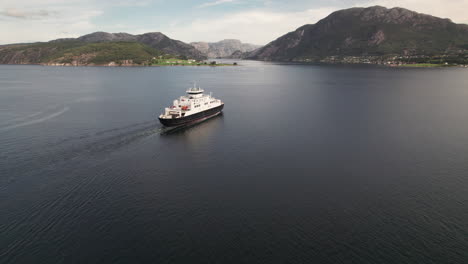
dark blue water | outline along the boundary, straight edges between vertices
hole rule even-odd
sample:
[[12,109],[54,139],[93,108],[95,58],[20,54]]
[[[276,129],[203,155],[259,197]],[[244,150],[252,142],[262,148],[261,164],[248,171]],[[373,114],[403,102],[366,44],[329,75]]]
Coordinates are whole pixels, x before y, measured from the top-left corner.
[[[399,69],[376,67],[291,65],[245,62],[240,67],[137,67],[131,68],[11,66],[0,66],[0,263],[345,263],[468,263],[468,71],[464,69]],[[187,88],[193,80],[225,102],[224,114],[193,127],[162,135],[156,116]]]

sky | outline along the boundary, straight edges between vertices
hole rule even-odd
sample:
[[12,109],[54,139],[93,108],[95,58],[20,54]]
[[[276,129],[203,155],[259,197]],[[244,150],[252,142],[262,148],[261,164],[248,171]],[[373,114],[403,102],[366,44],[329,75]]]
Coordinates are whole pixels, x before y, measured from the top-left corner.
[[132,34],[139,34],[149,32],[161,32],[171,38],[186,42],[201,41],[215,42],[224,39],[238,39],[243,42],[263,45],[305,24],[312,24],[325,17],[334,11],[346,8],[379,5],[387,7],[402,7],[419,12],[450,19],[455,22],[468,24],[468,0],[301,0],[134,0],[0,0],[0,44],[46,41],[59,38],[76,37],[97,31],[116,32],[126,32]]

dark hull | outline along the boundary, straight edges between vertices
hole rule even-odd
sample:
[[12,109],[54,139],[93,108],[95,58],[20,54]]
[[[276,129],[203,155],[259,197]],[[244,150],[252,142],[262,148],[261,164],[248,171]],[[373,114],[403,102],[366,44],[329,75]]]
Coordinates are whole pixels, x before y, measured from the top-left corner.
[[225,104],[221,104],[220,106],[213,108],[191,115],[184,117],[172,119],[163,119],[159,118],[159,121],[165,126],[169,127],[185,125],[203,121],[211,117],[219,114],[222,110]]

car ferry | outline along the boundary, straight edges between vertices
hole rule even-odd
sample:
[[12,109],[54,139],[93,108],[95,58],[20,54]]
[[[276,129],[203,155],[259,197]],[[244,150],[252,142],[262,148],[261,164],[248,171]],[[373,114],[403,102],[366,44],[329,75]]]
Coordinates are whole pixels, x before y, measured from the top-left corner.
[[204,90],[194,84],[194,86],[186,91],[187,95],[183,96],[173,101],[173,105],[169,107],[165,108],[165,112],[159,116],[159,120],[163,125],[168,127],[179,126],[200,122],[217,115],[221,113],[224,106],[224,103],[220,100],[212,97],[211,92],[209,95],[203,94]]

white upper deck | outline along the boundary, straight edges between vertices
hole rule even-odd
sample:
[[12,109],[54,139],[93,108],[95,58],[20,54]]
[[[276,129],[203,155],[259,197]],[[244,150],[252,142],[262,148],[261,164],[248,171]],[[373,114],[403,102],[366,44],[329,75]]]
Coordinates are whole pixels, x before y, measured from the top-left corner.
[[195,87],[195,86],[191,88],[190,88],[186,91],[188,95],[189,94],[200,94],[204,92],[204,90],[199,87]]

